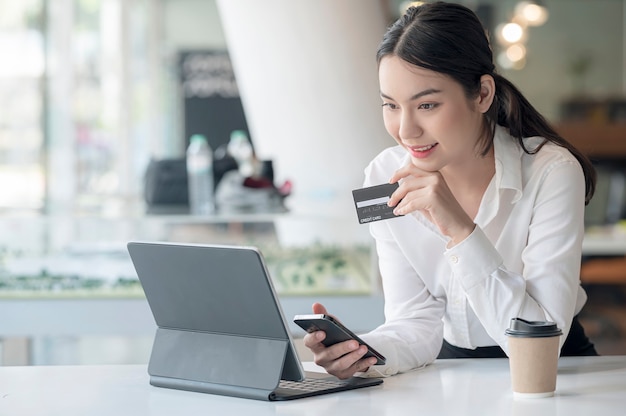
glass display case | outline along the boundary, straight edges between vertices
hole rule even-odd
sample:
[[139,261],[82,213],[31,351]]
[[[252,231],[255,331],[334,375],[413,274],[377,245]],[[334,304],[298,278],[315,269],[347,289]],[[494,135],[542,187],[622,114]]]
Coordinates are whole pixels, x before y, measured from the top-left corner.
[[369,295],[378,291],[378,275],[367,227],[358,224],[356,218],[305,214],[288,212],[277,214],[220,214],[209,216],[171,215],[141,215],[112,218],[83,216],[75,217],[6,217],[0,220],[3,229],[10,231],[0,236],[0,297],[65,297],[69,296],[90,297],[134,297],[143,295],[126,249],[127,241],[165,241],[186,243],[243,245],[258,247],[264,256],[277,291],[281,295]]

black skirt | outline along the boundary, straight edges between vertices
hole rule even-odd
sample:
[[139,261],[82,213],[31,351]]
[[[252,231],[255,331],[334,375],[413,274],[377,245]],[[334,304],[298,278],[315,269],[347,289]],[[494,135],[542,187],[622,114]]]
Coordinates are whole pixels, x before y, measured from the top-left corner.
[[[593,344],[585,334],[584,329],[575,315],[572,323],[570,331],[562,348],[560,356],[596,356],[598,355]],[[468,349],[457,347],[448,343],[444,338],[441,350],[437,358],[439,359],[460,358],[506,358],[506,355],[500,346],[479,347],[475,349]]]

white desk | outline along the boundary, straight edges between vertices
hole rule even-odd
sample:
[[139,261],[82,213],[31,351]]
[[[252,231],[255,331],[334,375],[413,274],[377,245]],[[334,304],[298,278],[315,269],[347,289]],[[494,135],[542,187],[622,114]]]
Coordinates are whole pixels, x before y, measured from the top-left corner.
[[292,415],[296,416],[317,415],[399,416],[406,415],[498,415],[574,415],[623,416],[626,408],[626,355],[560,359],[556,397],[531,400],[514,400],[510,388],[508,359],[440,360],[424,369],[389,378],[380,386],[286,402],[266,402],[157,388],[149,385],[146,367],[142,365],[114,366],[66,366],[0,367],[0,415],[126,416],[161,415]]
[[614,226],[612,227],[599,227],[593,228],[586,233],[582,245],[582,251],[583,255],[591,256],[595,255],[604,256],[621,256],[626,255],[626,232],[623,227],[619,228]]

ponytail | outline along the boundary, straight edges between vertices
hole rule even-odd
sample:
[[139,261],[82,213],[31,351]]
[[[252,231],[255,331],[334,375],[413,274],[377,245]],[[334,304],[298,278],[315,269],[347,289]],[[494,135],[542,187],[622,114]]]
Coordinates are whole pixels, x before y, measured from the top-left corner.
[[[536,154],[548,141],[568,150],[578,161],[582,167],[585,179],[585,204],[589,203],[595,191],[596,181],[596,171],[589,158],[562,137],[553,129],[548,121],[539,113],[510,81],[498,74],[492,74],[496,87],[496,96],[493,104],[486,115],[492,130],[483,149],[483,153],[487,152],[491,146],[496,124],[503,126],[509,129],[511,136],[515,137],[526,154]],[[525,146],[524,137],[540,136],[546,140],[534,149],[529,149]]]

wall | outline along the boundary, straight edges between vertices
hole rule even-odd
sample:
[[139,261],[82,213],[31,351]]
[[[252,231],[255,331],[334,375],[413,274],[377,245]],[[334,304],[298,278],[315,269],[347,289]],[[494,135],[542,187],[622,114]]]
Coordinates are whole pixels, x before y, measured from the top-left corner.
[[[559,119],[559,104],[562,99],[581,94],[597,96],[607,96],[623,94],[624,58],[624,2],[620,0],[552,0],[545,2],[551,15],[544,26],[530,28],[527,45],[528,57],[524,70],[510,70],[501,72],[518,86],[534,105],[548,118],[553,121]],[[584,90],[577,89],[571,74],[571,62],[587,54],[593,59],[588,75],[584,79]],[[497,6],[495,10],[496,19],[503,21],[509,19],[517,1],[510,0],[500,1],[490,1]]]
[[217,7],[215,0],[162,0],[163,8],[164,46],[167,51],[174,51],[179,48],[226,48],[226,43]]

